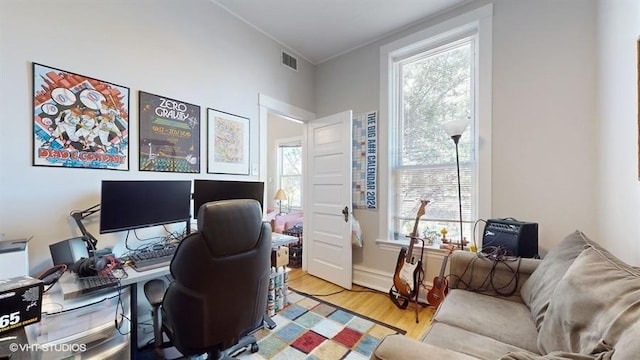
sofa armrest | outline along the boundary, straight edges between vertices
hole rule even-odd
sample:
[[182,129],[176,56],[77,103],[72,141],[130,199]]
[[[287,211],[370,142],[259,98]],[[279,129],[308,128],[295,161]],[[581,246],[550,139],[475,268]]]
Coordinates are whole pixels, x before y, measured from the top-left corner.
[[391,360],[396,359],[400,360],[413,359],[430,359],[437,360],[441,359],[454,360],[477,360],[476,358],[450,350],[442,348],[429,344],[421,342],[403,335],[387,335],[376,348],[369,359],[374,360]]
[[540,259],[522,258],[508,257],[501,261],[497,261],[480,253],[476,254],[471,252],[456,250],[451,254],[450,258],[449,279],[449,288],[471,290],[484,293],[488,295],[504,297],[512,300],[521,301],[520,294],[520,289],[522,285],[529,277],[537,267],[541,261]]

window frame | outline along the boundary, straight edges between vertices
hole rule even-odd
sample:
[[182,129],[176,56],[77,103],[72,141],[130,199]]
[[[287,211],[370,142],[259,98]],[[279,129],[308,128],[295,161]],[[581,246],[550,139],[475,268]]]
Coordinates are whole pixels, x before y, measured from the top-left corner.
[[[389,96],[393,100],[397,110],[389,121],[393,126],[390,131],[393,140],[388,150],[395,151],[390,159],[389,184],[393,183],[390,179],[397,179],[397,174],[411,170],[425,170],[441,168],[451,168],[452,171],[456,172],[456,163],[446,164],[420,164],[406,165],[400,164],[402,156],[402,144],[406,144],[403,135],[405,131],[402,127],[404,120],[404,92],[402,88],[405,78],[405,66],[421,60],[425,60],[432,56],[436,56],[456,48],[462,45],[468,45],[471,54],[470,59],[472,63],[470,75],[472,87],[471,91],[470,114],[471,119],[475,119],[474,107],[476,74],[475,67],[475,51],[477,44],[477,34],[461,33],[446,39],[443,43],[431,44],[419,49],[417,53],[394,57],[393,62],[392,82],[394,80],[393,93]],[[470,196],[473,202],[471,209],[471,216],[465,216],[464,223],[466,228],[472,226],[473,219],[477,218],[477,210],[474,205],[477,194],[476,188],[477,182],[473,181],[476,177],[477,164],[475,154],[477,145],[472,138],[471,159],[469,163],[461,162],[461,166],[470,165],[472,176],[472,190]],[[388,225],[394,234],[399,231],[399,224],[405,221],[414,223],[414,216],[402,217],[396,213],[398,203],[405,199],[391,196],[393,210],[389,211],[390,220]],[[458,215],[448,219],[434,219],[425,214],[420,220],[435,223],[447,223],[452,233],[457,233],[459,228],[459,219]],[[473,122],[463,136],[466,137],[473,137],[475,133],[475,126]],[[454,149],[453,142],[448,137],[443,136],[444,141]],[[392,194],[398,193],[398,187],[394,185]],[[469,238],[469,233],[465,232],[463,235]],[[453,239],[459,239],[456,234]]]
[[[276,172],[277,176],[276,181],[276,185],[275,190],[280,189],[282,184],[282,177],[286,176],[293,177],[290,175],[282,175],[282,152],[280,148],[290,146],[295,147],[299,147],[303,153],[303,140],[302,136],[297,136],[295,137],[277,139],[275,140],[276,152]],[[304,206],[303,197],[304,177],[303,179],[304,171],[303,167],[304,165],[304,153],[301,158],[301,164],[302,174],[298,177],[300,177],[300,206],[291,206],[289,200],[287,200],[287,209],[292,210],[302,210]]]
[[[396,92],[398,84],[393,81],[394,67],[397,60],[401,58],[408,58],[424,51],[472,35],[476,36],[475,55],[475,80],[472,127],[474,126],[475,159],[476,167],[475,180],[475,202],[472,206],[478,219],[488,219],[491,215],[491,110],[492,66],[492,5],[488,4],[466,13],[381,46],[380,51],[380,85],[381,123],[385,128],[380,132],[387,135],[380,138],[380,149],[389,149],[393,148],[395,132],[390,128],[394,123],[394,118],[398,111],[397,104],[392,98]],[[393,198],[391,181],[393,160],[388,150],[380,153],[381,182],[380,191],[380,210],[378,244],[405,244],[407,240],[394,240],[392,231],[393,209],[390,205]],[[479,246],[481,241],[475,233],[475,240]]]

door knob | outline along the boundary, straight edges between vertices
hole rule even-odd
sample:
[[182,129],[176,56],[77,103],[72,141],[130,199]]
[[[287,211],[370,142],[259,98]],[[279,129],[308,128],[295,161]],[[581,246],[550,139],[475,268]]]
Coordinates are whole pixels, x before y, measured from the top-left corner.
[[342,210],[342,215],[343,213],[344,217],[345,222],[348,222],[348,220],[349,211],[348,207],[344,206],[346,207]]

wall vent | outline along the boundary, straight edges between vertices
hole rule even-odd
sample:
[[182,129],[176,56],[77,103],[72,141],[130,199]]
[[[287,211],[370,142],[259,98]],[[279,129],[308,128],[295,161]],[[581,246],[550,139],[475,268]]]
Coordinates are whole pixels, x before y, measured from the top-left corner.
[[282,64],[288,67],[293,70],[297,71],[297,58],[283,51],[282,50],[282,55],[281,60],[282,58]]

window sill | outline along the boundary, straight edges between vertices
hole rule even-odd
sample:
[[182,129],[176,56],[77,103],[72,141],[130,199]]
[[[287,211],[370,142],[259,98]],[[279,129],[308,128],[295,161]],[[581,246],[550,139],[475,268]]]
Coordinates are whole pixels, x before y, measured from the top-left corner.
[[[378,245],[379,249],[389,251],[398,252],[401,247],[405,246],[409,246],[409,240],[395,240],[381,239],[377,239],[376,244]],[[431,245],[425,245],[425,251],[434,252],[440,252],[444,253],[448,251],[447,249],[441,249],[439,244],[435,244]],[[420,248],[421,243],[417,243],[419,244],[414,244],[414,251]]]

